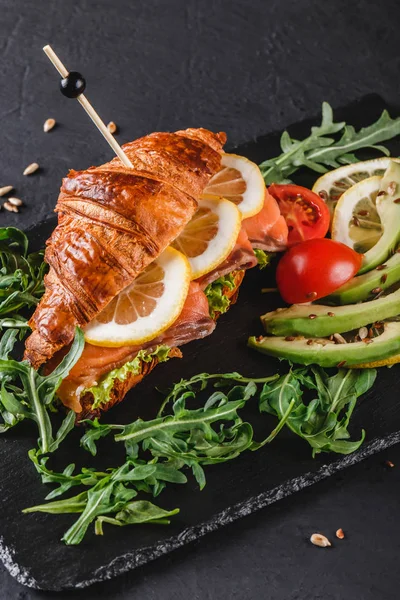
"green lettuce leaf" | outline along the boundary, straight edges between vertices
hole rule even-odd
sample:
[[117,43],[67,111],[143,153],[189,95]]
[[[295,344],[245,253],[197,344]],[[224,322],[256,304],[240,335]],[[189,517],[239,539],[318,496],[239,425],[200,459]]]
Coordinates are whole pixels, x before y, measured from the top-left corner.
[[259,268],[263,269],[269,265],[271,260],[274,255],[273,253],[270,253],[260,249],[254,248],[254,253],[257,259]]
[[131,374],[138,375],[141,371],[141,366],[142,362],[150,362],[157,357],[159,362],[165,362],[170,358],[169,354],[171,349],[165,345],[159,345],[154,351],[149,353],[147,350],[140,350],[136,357],[121,367],[113,370],[101,379],[98,384],[82,391],[81,395],[90,392],[93,396],[93,403],[92,408],[95,409],[108,402],[116,379],[123,381]]
[[208,301],[209,305],[210,316],[215,319],[216,313],[225,313],[229,309],[230,303],[230,299],[227,298],[224,293],[224,287],[232,291],[235,287],[234,275],[231,273],[219,278],[207,286],[204,291]]

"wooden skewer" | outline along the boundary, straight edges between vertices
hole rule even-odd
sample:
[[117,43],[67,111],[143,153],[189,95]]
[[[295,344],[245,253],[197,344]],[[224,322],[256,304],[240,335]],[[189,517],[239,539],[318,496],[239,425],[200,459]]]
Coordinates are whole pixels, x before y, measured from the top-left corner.
[[[81,105],[102,134],[120,160],[122,161],[124,165],[130,168],[134,168],[131,162],[102,120],[93,107],[84,95],[85,94],[80,94],[77,98]],[[64,65],[53,50],[50,45],[46,45],[43,50],[61,76],[61,77],[66,78],[69,73]]]

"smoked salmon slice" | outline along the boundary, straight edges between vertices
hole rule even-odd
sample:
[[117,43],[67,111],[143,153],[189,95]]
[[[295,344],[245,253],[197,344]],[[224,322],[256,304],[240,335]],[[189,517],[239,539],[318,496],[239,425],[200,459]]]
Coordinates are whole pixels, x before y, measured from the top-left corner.
[[287,246],[288,228],[284,217],[281,215],[278,203],[272,195],[266,189],[264,204],[260,212],[253,216],[244,220],[242,226],[246,232],[252,247],[272,252],[285,250]]

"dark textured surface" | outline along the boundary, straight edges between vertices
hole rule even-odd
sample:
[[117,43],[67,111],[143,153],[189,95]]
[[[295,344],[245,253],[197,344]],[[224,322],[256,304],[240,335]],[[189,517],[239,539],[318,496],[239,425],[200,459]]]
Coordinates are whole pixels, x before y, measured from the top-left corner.
[[[198,125],[227,130],[232,145],[316,113],[323,98],[338,106],[373,90],[395,104],[398,93],[397,78],[399,65],[396,28],[400,11],[395,2],[268,2],[169,2],[25,2],[0,1],[1,32],[0,37],[1,67],[0,105],[2,146],[1,159],[1,185],[14,184],[28,205],[23,214],[15,216],[2,212],[0,222],[26,226],[46,217],[53,206],[61,177],[69,167],[82,168],[108,159],[110,153],[76,102],[63,99],[57,90],[57,75],[39,50],[44,43],[51,42],[69,67],[81,70],[89,81],[88,94],[105,120],[114,119],[121,127],[120,141],[131,139],[148,131]],[[334,478],[260,513],[119,581],[96,588],[92,596],[168,598],[192,596],[196,598],[236,597],[245,598],[396,598],[398,533],[395,514],[400,483],[396,470],[385,471],[381,455],[349,470],[340,481]],[[349,540],[329,551],[309,547],[306,540],[314,529],[332,532],[338,526],[349,528]],[[4,574],[0,593],[5,597],[38,597],[34,592],[24,590]],[[42,174],[23,179],[22,169],[35,159],[43,166]],[[43,121],[51,115],[61,124],[47,136],[41,129]],[[390,456],[400,464],[400,451],[393,449]]]

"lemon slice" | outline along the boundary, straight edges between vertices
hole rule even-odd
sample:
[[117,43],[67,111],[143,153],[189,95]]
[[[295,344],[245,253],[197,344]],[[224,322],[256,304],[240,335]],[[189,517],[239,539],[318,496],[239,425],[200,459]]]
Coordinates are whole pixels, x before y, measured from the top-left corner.
[[212,195],[221,196],[236,204],[242,215],[242,218],[248,218],[258,213],[263,208],[265,193],[265,184],[260,171],[257,165],[251,161],[239,155],[225,153],[222,156],[220,171],[215,174],[209,182],[205,190],[205,194]]
[[224,261],[234,247],[241,227],[241,213],[233,203],[226,199],[213,196],[204,195],[199,201],[197,211],[181,233],[174,241],[172,245],[186,256],[192,269],[192,279],[196,279],[212,270]]
[[88,343],[98,346],[116,347],[140,344],[155,338],[169,327],[178,317],[181,312],[188,293],[191,275],[191,270],[187,259],[180,252],[168,246],[129,286],[119,293],[93,321],[85,327],[85,338]]
[[390,164],[391,160],[399,161],[399,159],[387,157],[384,157],[375,159],[348,164],[338,168],[323,175],[317,180],[312,189],[316,193],[320,195],[327,203],[330,209],[332,215],[336,204],[344,192],[357,183],[373,176],[382,176]]
[[345,244],[360,253],[364,253],[374,246],[381,236],[383,232],[379,215],[376,206],[376,200],[380,187],[382,177],[378,176],[374,176],[363,180],[353,186],[343,193],[336,205],[333,218],[331,235],[334,240]]

